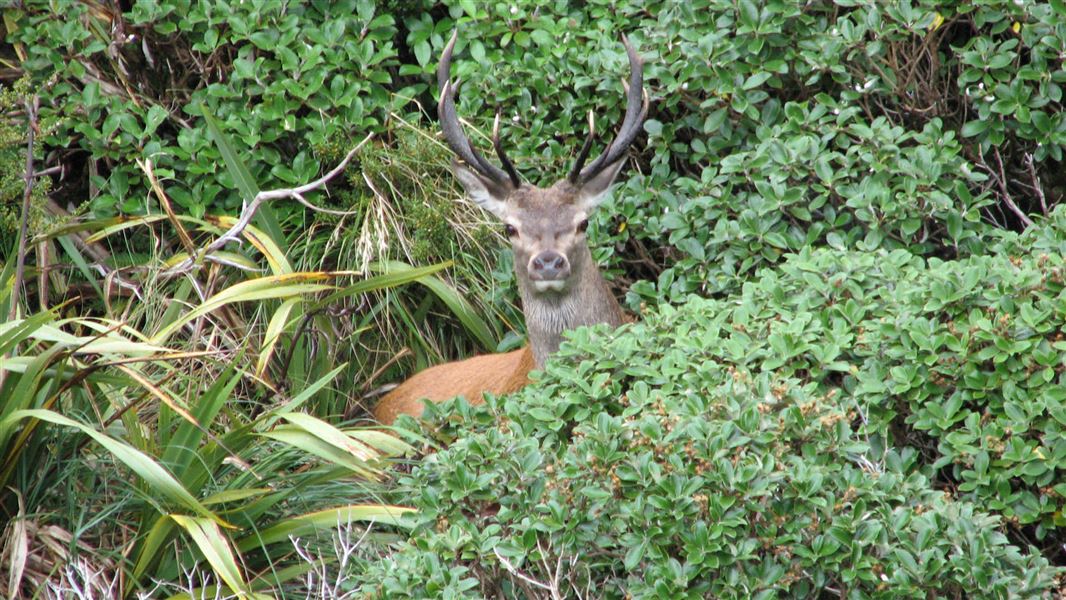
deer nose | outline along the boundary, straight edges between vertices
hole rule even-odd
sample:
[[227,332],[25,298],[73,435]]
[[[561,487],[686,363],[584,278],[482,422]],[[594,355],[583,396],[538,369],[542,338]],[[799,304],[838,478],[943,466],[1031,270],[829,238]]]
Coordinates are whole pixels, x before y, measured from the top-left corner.
[[564,280],[570,274],[570,266],[565,256],[553,250],[546,250],[536,255],[530,262],[530,275],[532,280],[549,281]]

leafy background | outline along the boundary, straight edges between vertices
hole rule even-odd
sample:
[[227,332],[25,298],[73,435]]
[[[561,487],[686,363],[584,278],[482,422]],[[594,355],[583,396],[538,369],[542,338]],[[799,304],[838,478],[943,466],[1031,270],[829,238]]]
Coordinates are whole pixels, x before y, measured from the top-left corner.
[[[0,248],[14,258],[24,185],[26,99],[40,99],[34,158],[39,172],[28,215],[32,233],[26,289],[12,289],[14,261],[4,258],[0,434],[8,596],[50,581],[55,590],[95,585],[130,596],[163,586],[169,593],[436,596],[810,596],[1049,595],[1062,588],[1066,403],[1063,279],[1066,10],[1061,2],[682,2],[262,1],[202,3],[158,0],[116,3],[27,1],[5,8],[0,137]],[[639,323],[618,332],[578,331],[534,387],[479,409],[448,403],[414,441],[427,454],[396,474],[390,470],[406,446],[357,427],[378,386],[440,360],[518,346],[524,335],[508,254],[492,221],[459,199],[435,125],[437,55],[458,26],[459,111],[482,148],[498,105],[509,153],[530,183],[548,184],[566,172],[594,111],[600,131],[611,131],[623,114],[624,32],[644,55],[651,112],[621,182],[588,230],[597,258]],[[314,213],[293,202],[273,202],[256,217],[253,236],[179,278],[166,271],[225,230],[253,190],[295,186],[318,178],[369,132],[376,135],[340,179],[306,198],[339,214]],[[104,350],[84,351],[94,335],[111,340]],[[356,524],[322,535],[343,514]],[[57,476],[76,483],[62,492],[48,488]],[[417,517],[398,518],[398,505],[418,508]]]

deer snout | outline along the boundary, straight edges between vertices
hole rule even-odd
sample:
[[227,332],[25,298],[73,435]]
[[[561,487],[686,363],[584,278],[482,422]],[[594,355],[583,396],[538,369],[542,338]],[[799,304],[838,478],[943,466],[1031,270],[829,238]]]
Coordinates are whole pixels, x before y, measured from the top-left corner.
[[531,280],[544,282],[565,280],[570,275],[570,264],[566,257],[558,252],[553,250],[546,250],[539,253],[532,258],[529,264],[529,275]]

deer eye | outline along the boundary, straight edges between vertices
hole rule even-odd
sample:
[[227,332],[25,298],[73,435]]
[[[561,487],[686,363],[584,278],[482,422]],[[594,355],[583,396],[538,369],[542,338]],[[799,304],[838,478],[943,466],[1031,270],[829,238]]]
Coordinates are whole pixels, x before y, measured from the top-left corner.
[[585,232],[587,229],[589,224],[588,219],[583,219],[577,226],[577,231],[580,232]]
[[509,237],[515,237],[518,233],[517,229],[513,225],[509,224],[504,224],[504,233]]

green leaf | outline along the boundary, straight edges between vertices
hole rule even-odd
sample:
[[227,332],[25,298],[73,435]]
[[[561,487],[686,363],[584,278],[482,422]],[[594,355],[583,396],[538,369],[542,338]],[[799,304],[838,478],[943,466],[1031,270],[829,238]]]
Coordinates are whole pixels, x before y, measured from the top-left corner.
[[164,108],[158,105],[153,105],[148,110],[145,121],[145,128],[143,134],[144,137],[151,136],[162,122],[167,118],[168,114]]
[[976,119],[968,122],[964,124],[961,130],[961,134],[965,137],[973,137],[982,133],[987,130],[990,124],[990,121],[985,119]]
[[431,48],[429,42],[424,40],[418,42],[413,46],[413,50],[416,59],[419,65],[424,67],[429,63],[431,56]]
[[37,409],[15,411],[0,424],[7,425],[22,419],[35,419],[77,429],[90,437],[111,453],[114,457],[139,476],[151,490],[158,492],[176,504],[196,514],[228,527],[232,527],[198,501],[163,467],[148,455],[125,443],[110,437],[88,426],[49,410]]
[[744,82],[742,86],[743,90],[750,90],[760,86],[761,85],[772,76],[772,73],[766,72],[757,72],[748,77]]

